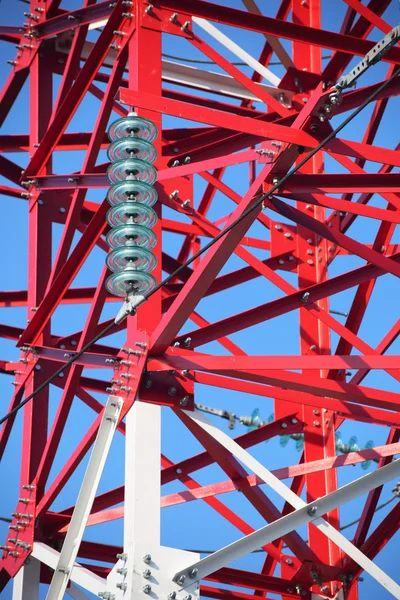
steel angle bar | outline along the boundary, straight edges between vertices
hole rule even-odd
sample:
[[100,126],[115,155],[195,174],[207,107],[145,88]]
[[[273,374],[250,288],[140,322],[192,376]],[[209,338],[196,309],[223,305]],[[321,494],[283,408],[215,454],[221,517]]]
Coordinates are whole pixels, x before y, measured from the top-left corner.
[[[105,580],[81,565],[76,563],[72,566],[74,567],[71,573],[70,578],[73,582],[96,595],[104,589],[106,584]],[[60,554],[58,551],[42,542],[35,542],[33,547],[32,556],[55,571]]]
[[221,32],[213,25],[203,18],[193,17],[193,22],[205,31],[239,58],[245,62],[264,78],[275,86],[278,87],[280,83],[280,78],[275,75],[268,69],[262,65],[248,53],[226,35]]
[[203,415],[197,411],[190,413],[185,411],[187,415],[259,477],[297,510],[214,553],[183,570],[175,574],[174,581],[182,576],[186,578],[193,569],[197,569],[196,579],[201,579],[222,567],[302,526],[310,521],[383,586],[388,591],[396,598],[400,598],[400,586],[395,582],[337,530],[320,516],[373,489],[380,486],[396,477],[400,474],[400,459],[357,480],[313,502],[307,504],[258,461],[239,446],[236,442],[214,425]]
[[108,400],[95,442],[71,520],[47,595],[45,600],[62,600],[66,590],[87,522],[93,503],[111,444],[123,403],[122,398],[114,396],[109,396]]

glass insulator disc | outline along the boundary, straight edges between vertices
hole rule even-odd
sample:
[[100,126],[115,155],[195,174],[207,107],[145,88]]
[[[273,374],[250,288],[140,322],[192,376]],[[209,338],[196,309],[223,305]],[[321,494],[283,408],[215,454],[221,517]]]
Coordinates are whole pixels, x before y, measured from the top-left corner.
[[114,184],[109,190],[107,194],[107,199],[110,204],[114,206],[120,203],[131,202],[140,203],[149,206],[153,206],[158,199],[158,195],[155,189],[146,183],[129,177],[127,180]]
[[113,274],[106,280],[106,288],[111,294],[120,297],[125,297],[130,293],[135,292],[138,294],[146,294],[152,291],[156,285],[156,280],[151,274],[144,272],[136,271],[138,270],[128,267],[123,271]]
[[106,262],[107,266],[111,271],[118,272],[122,271],[128,266],[139,271],[150,272],[157,266],[157,260],[152,251],[139,247],[123,247],[114,250],[107,255]]
[[124,202],[126,203],[119,204],[109,209],[106,217],[107,221],[111,227],[117,227],[129,223],[142,225],[151,229],[157,222],[158,218],[154,210],[146,205],[134,202]]
[[129,175],[133,175],[133,177],[141,181],[143,181],[151,185],[156,181],[157,175],[156,169],[149,163],[133,158],[127,158],[127,159],[115,162],[110,165],[107,170],[107,177],[110,182],[113,183],[120,181],[126,180]]
[[141,246],[139,247],[152,248],[156,243],[157,239],[155,233],[150,229],[141,225],[133,224],[126,224],[114,228],[109,231],[106,237],[107,243],[112,249],[127,246],[132,247]]
[[108,131],[108,135],[111,142],[121,138],[135,137],[143,139],[149,142],[153,141],[157,138],[158,134],[157,128],[153,122],[142,117],[132,115],[128,115],[120,119],[111,124]]
[[155,147],[150,143],[139,138],[125,138],[121,139],[118,139],[110,145],[107,151],[107,155],[111,163],[121,160],[124,160],[128,158],[136,158],[153,164],[157,157],[157,152]]

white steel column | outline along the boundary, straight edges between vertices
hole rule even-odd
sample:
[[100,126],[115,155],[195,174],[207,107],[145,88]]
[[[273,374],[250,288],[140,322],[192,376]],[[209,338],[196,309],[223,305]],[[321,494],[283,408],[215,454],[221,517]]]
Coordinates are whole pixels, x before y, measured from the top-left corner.
[[57,564],[49,589],[46,600],[63,600],[68,583],[92,507],[99,483],[109,451],[123,403],[122,399],[116,396],[109,396],[103,415],[80,491]]
[[13,589],[12,600],[39,600],[40,569],[40,562],[34,558],[32,556],[26,560],[24,565],[15,576],[13,582]]
[[193,600],[198,598],[198,583],[189,577],[188,588],[181,591],[182,586],[172,581],[174,573],[199,558],[198,554],[161,546],[160,541],[160,505],[161,407],[137,400],[126,416],[125,449],[124,549],[123,554],[116,556],[119,560],[107,578],[107,593],[112,594],[115,599],[134,600],[148,596],[153,600],[160,598],[165,600],[170,593],[177,600],[183,600],[189,591]]
[[[305,523],[311,521],[328,537],[342,549],[396,598],[400,599],[400,586],[394,581],[338,531],[320,516],[356,497],[393,479],[400,474],[400,459],[357,480],[311,503],[307,504],[266,468],[198,411],[193,413],[185,412],[188,416],[253,472],[272,488],[297,510],[226,547],[191,565],[188,569],[197,569],[199,579],[207,575],[258,548],[296,529]],[[183,575],[187,575],[187,570],[176,572],[175,579],[179,579]]]

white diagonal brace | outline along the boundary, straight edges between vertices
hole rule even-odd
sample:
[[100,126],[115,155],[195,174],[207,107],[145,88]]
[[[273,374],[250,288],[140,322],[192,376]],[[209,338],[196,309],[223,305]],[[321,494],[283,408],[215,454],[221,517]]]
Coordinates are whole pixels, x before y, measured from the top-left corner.
[[67,587],[84,532],[92,507],[99,483],[109,451],[123,403],[122,398],[115,396],[109,396],[103,415],[85,474],[79,494],[52,580],[45,600],[62,600]]
[[198,411],[193,413],[185,412],[191,418],[246,466],[251,470],[296,509],[294,512],[268,525],[197,562],[186,569],[175,574],[174,581],[184,574],[185,578],[192,569],[198,569],[196,579],[200,579],[245,555],[283,536],[310,521],[316,526],[384,587],[396,598],[400,599],[400,587],[385,573],[338,531],[325,520],[319,516],[327,513],[352,499],[380,486],[400,475],[400,459],[357,480],[311,503],[307,504],[266,468]]
[[247,52],[227,36],[221,32],[213,25],[203,18],[193,17],[192,20],[195,23],[239,58],[273,85],[278,87],[280,83],[280,78],[275,75]]
[[89,597],[80,590],[77,586],[70,582],[70,584],[68,588],[67,589],[67,594],[72,598],[75,600],[89,600]]
[[[281,43],[278,38],[270,35],[264,34],[265,39],[266,39],[278,58],[281,62],[283,66],[287,69],[291,67],[296,68],[294,63],[289,55]],[[254,0],[242,0],[243,3],[248,11],[258,15],[262,16],[262,12],[258,7]]]
[[[71,575],[70,580],[97,596],[100,592],[104,592],[106,588],[106,580],[100,577],[84,567],[77,563],[75,563]],[[55,570],[59,560],[60,552],[42,542],[35,542],[32,551],[32,556],[53,570]]]

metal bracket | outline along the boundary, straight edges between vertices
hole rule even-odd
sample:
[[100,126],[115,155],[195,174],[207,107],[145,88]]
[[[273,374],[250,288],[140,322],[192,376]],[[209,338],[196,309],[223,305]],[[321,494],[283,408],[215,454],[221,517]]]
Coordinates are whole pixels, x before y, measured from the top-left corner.
[[357,64],[348,74],[341,77],[335,86],[339,93],[344,89],[350,87],[355,84],[356,80],[373,65],[380,61],[385,54],[400,40],[400,25],[397,25],[365,55],[364,59]]
[[136,312],[137,307],[145,301],[146,297],[142,295],[128,295],[123,305],[117,315],[115,319],[115,324],[119,324],[128,316],[133,316]]

